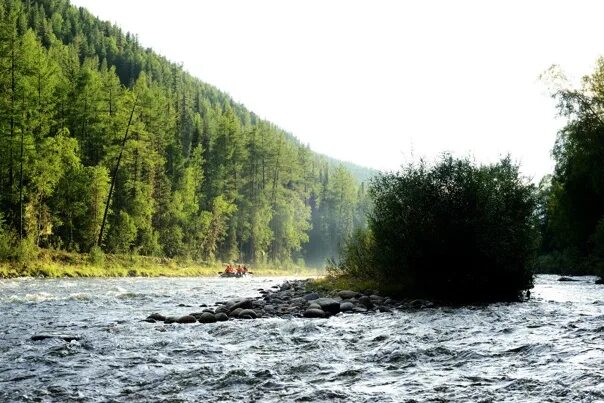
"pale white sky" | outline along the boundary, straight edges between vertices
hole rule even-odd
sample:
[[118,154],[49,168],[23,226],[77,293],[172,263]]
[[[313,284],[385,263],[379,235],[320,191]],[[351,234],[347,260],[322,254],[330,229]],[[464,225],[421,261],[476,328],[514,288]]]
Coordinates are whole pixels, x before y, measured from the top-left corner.
[[446,150],[458,155],[473,155],[477,160],[487,162],[509,153],[522,165],[522,171],[536,180],[553,169],[550,151],[563,121],[556,118],[556,106],[537,77],[552,64],[559,64],[568,75],[576,78],[591,72],[597,57],[604,53],[604,1],[483,1],[281,0],[222,0],[204,1],[182,0],[71,0],[75,3],[137,35],[142,44],[183,65],[190,73],[226,92],[262,117],[291,132],[315,151],[370,167],[393,170],[404,163],[424,157],[431,159]]

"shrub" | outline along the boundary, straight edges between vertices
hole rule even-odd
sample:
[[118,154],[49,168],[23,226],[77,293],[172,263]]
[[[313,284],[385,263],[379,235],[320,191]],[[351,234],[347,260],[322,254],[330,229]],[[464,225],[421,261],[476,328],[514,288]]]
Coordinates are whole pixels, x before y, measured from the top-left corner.
[[88,257],[89,263],[95,266],[101,267],[104,265],[105,261],[105,255],[101,248],[100,247],[95,245],[91,249]]
[[446,155],[436,164],[430,167],[423,163],[406,167],[401,172],[382,175],[373,181],[369,191],[374,207],[369,216],[369,233],[354,237],[345,248],[340,267],[345,272],[376,278],[383,289],[391,293],[407,296],[417,296],[456,301],[510,300],[519,298],[522,291],[532,287],[531,264],[537,241],[535,214],[536,200],[534,186],[525,183],[518,173],[518,168],[507,158],[494,165],[476,166],[467,159],[456,159]]

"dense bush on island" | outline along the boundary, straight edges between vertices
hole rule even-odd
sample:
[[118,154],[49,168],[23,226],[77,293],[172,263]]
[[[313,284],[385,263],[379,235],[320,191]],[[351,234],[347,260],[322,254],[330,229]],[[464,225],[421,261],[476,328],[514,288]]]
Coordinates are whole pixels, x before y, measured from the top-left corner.
[[332,269],[335,275],[361,282],[374,282],[385,295],[427,298],[459,302],[513,300],[521,298],[524,291],[532,288],[533,276],[531,266],[538,239],[535,212],[536,199],[534,186],[520,176],[517,168],[508,157],[495,164],[477,166],[468,159],[457,159],[447,155],[434,165],[422,163],[405,167],[400,172],[381,175],[373,181],[369,191],[374,209],[369,213],[369,230],[357,232],[344,247],[341,259]]

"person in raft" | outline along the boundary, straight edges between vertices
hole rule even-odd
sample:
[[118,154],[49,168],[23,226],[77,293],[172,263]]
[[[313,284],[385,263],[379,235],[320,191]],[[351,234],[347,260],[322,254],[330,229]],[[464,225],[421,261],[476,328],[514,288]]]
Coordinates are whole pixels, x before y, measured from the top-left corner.
[[246,266],[244,264],[242,271],[243,269],[243,274],[247,274],[248,272],[248,270]]
[[230,274],[235,272],[235,271],[232,265],[230,264],[229,263],[226,267],[225,272],[226,273]]
[[237,267],[236,271],[238,275],[242,275],[244,272],[242,266],[239,264]]

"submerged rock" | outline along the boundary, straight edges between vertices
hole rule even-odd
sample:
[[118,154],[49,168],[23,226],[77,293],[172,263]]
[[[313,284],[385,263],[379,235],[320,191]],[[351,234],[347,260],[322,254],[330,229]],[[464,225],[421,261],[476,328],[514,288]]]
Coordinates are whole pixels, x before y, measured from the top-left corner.
[[563,276],[559,278],[558,281],[563,282],[575,282],[580,280],[569,277]]
[[165,316],[158,313],[154,313],[150,315],[146,318],[148,319],[156,321],[165,321],[166,319],[166,317]]
[[39,341],[47,339],[61,339],[67,342],[70,342],[76,340],[76,341],[81,339],[81,337],[76,335],[70,335],[48,334],[38,334],[40,335],[35,335],[31,337],[32,342],[33,341]]

